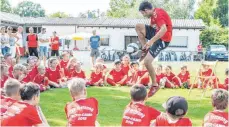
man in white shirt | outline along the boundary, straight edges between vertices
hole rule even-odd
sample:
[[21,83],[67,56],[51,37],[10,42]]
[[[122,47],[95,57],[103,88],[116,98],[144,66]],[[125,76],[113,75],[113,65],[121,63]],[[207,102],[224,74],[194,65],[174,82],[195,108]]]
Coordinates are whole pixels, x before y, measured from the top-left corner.
[[38,34],[39,45],[39,49],[41,61],[43,58],[44,66],[46,65],[46,60],[48,56],[48,50],[49,42],[49,38],[46,33],[46,29],[45,28],[41,28],[41,33]]

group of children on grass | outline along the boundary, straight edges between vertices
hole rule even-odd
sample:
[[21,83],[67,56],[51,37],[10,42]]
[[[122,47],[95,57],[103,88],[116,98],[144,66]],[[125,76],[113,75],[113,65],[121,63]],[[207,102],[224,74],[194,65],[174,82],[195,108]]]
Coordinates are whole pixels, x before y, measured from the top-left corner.
[[[131,62],[128,56],[123,57],[122,61],[118,60],[115,61],[113,69],[109,70],[102,59],[98,58],[94,67],[90,74],[90,78],[86,78],[85,72],[81,69],[81,63],[74,57],[70,57],[68,52],[63,52],[61,61],[59,58],[53,57],[49,59],[47,66],[42,65],[37,57],[31,56],[27,59],[27,63],[20,64],[8,54],[1,58],[1,126],[23,126],[48,125],[48,124],[41,110],[38,105],[39,101],[40,92],[53,88],[68,87],[72,98],[74,101],[66,104],[65,111],[68,121],[68,126],[95,126],[98,113],[98,101],[94,98],[87,98],[86,86],[103,86],[106,84],[113,86],[132,86],[130,91],[131,101],[126,108],[123,115],[122,126],[191,126],[193,122],[188,118],[183,118],[187,112],[188,108],[188,104],[184,97],[175,96],[168,99],[164,106],[167,113],[163,113],[144,104],[147,98],[147,93],[146,86],[150,83],[149,75],[144,65],[140,64],[140,68],[138,62]],[[227,77],[224,84],[220,84],[217,77],[213,74],[211,69],[208,64],[203,63],[203,68],[199,73],[199,83],[192,85],[195,87],[204,88],[208,86],[215,88],[223,88],[223,89],[215,89],[212,95],[212,102],[214,109],[214,111],[207,114],[204,120],[204,125],[221,126],[228,126],[228,117],[225,111],[228,105],[228,93],[224,89],[228,89],[228,76]],[[181,66],[181,72],[176,76],[172,71],[171,66],[165,66],[165,72],[160,64],[156,70],[158,84],[162,87],[171,88],[179,88],[181,87],[190,88],[190,75],[187,69],[187,66]],[[225,75],[228,75],[228,70],[227,70]]]
[[[70,57],[70,54],[67,52],[62,52],[62,59],[51,57],[48,61],[47,66],[41,64],[40,60],[36,56],[31,56],[27,59],[27,63],[20,64],[16,64],[16,60],[9,55],[11,54],[7,54],[3,57],[1,57],[1,88],[3,88],[4,84],[8,77],[15,78],[21,82],[25,83],[32,82],[39,84],[41,91],[45,91],[51,87],[57,88],[62,87],[66,87],[66,82],[75,77],[85,79],[87,82],[87,86],[102,86],[106,85],[117,86],[131,86],[135,84],[143,84],[144,86],[148,86],[150,82],[149,74],[144,64],[140,64],[140,66],[138,62],[131,62],[129,56],[123,56],[122,61],[118,60],[114,60],[114,67],[109,70],[103,59],[99,58],[97,60],[93,70],[91,70],[90,77],[86,77],[85,71],[81,67],[81,63],[74,57]],[[162,65],[157,65],[156,70],[156,80],[161,88],[205,88],[208,86],[212,88],[217,88],[228,89],[228,68],[225,73],[226,77],[224,83],[220,83],[218,78],[217,78],[207,62],[202,63],[203,68],[199,71],[198,78],[195,83],[191,84],[190,81],[190,74],[186,65],[182,66],[179,74],[175,75],[173,71],[171,66],[167,66],[163,69]],[[21,71],[17,70],[21,69]]]

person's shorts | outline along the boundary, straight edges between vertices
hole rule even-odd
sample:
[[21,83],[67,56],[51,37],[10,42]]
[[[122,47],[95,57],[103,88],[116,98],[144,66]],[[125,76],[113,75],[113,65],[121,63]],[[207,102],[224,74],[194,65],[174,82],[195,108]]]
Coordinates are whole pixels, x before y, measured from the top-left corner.
[[[162,50],[168,47],[170,42],[165,42],[160,39],[155,42],[153,44],[150,48],[149,51],[151,55],[155,58]],[[146,35],[145,39],[146,38],[148,40],[149,40],[154,37],[156,33],[156,29],[148,25],[145,25]]]
[[90,56],[93,57],[99,57],[100,53],[98,49],[91,49],[91,51]]
[[39,49],[40,57],[44,57],[44,56],[48,57],[48,47],[46,46],[40,46]]

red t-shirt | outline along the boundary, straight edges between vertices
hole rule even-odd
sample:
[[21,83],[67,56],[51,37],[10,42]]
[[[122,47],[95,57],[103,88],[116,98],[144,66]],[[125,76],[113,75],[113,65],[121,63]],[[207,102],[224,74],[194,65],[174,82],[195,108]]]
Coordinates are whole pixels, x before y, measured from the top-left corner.
[[68,63],[68,61],[64,62],[66,61],[62,60],[60,62],[60,67],[62,68],[66,68]]
[[38,70],[36,65],[28,74],[31,80],[35,79],[33,78],[38,74]]
[[31,126],[39,124],[43,123],[42,122],[37,111],[36,107],[31,105],[27,103],[21,102],[17,102],[10,106],[3,116],[2,122],[1,125],[4,126]]
[[164,36],[161,37],[161,40],[166,42],[170,42],[172,38],[172,23],[170,18],[166,11],[160,8],[155,8],[153,11],[153,15],[151,17],[151,24],[152,26],[156,25],[157,32],[159,31],[161,26],[164,24],[166,25],[167,29],[166,34],[165,32]]
[[26,77],[24,77],[22,81],[26,83],[30,82],[31,80],[32,82],[30,75],[28,74],[27,73]]
[[86,99],[82,99],[74,101],[70,103],[66,104],[65,109],[66,116],[68,120],[68,126],[95,126],[95,122],[97,118],[98,112],[98,101],[94,98],[88,98]]
[[38,38],[36,34],[29,34],[27,37],[26,41],[28,42],[28,47],[38,47],[38,41],[37,43],[38,39]]
[[46,71],[46,74],[45,74],[47,78],[51,81],[56,82],[54,83],[58,83],[58,80],[62,77],[60,75],[60,71],[58,69],[54,70],[51,70],[49,67]]
[[75,68],[70,69],[64,68],[64,73],[66,78],[67,76],[68,79],[72,78],[74,71],[75,73]]
[[48,85],[47,82],[44,81],[44,78],[47,76],[38,74],[34,77],[33,83],[34,82],[38,84],[41,84],[47,86]]
[[228,119],[228,112],[213,111],[211,112],[210,112],[205,116],[203,126],[206,127],[225,127],[223,126],[227,127],[229,126]]
[[12,75],[13,71],[13,66],[10,66],[8,69],[9,76],[12,76],[13,74]]
[[5,113],[10,106],[14,103],[18,101],[11,98],[2,96],[4,98],[1,98],[1,115],[2,117],[4,112]]
[[113,78],[114,81],[117,82],[121,81],[124,76],[126,75],[124,71],[121,69],[120,71],[116,71],[114,68],[113,71],[112,69],[110,73],[109,73]]
[[5,87],[4,86],[4,84],[8,78],[9,77],[4,75],[2,79],[1,77],[1,88]]
[[[51,48],[53,50],[59,50],[59,37],[53,37],[55,38],[51,38]],[[55,42],[53,41],[58,41],[58,43],[54,44],[52,42]]]
[[103,79],[103,73],[101,72],[98,74],[97,74],[94,72],[92,72],[90,77],[91,79],[91,83],[95,83],[99,81],[101,79]]
[[189,71],[186,71],[186,73],[184,75],[180,73],[179,73],[178,77],[180,78],[182,83],[186,82],[190,79],[190,75]]
[[192,126],[192,123],[190,119],[188,118],[180,118],[177,122],[173,123],[169,122],[167,118],[166,114],[161,114],[161,115],[157,117],[155,122],[155,126]]
[[166,76],[162,73],[160,75],[156,75],[156,81],[159,85],[160,84],[160,80],[164,77]]
[[127,105],[126,109],[124,111],[122,122],[122,126],[149,126],[151,121],[152,120],[156,119],[160,114],[161,113],[157,110],[148,106],[138,103],[135,104],[131,103],[128,105]]
[[170,74],[170,75],[165,74],[165,78],[166,76],[168,80],[171,81],[173,81],[171,80],[175,77],[175,73],[174,75],[171,71]]
[[202,45],[198,45],[197,48],[198,52],[202,52]]
[[121,64],[121,67],[125,75],[129,75],[128,74],[130,67],[128,66],[124,66],[124,64]]
[[[149,76],[147,76],[147,77],[142,79],[141,82],[141,84],[147,85],[148,84],[150,80]],[[145,75],[145,73],[149,72],[146,70],[144,71],[138,71],[138,75],[140,78]]]
[[73,72],[72,77],[83,78],[81,79],[86,79],[85,73],[82,69],[80,72],[76,72],[76,71]]
[[130,79],[131,83],[136,83],[138,79],[138,72],[133,72],[135,73],[131,73]]

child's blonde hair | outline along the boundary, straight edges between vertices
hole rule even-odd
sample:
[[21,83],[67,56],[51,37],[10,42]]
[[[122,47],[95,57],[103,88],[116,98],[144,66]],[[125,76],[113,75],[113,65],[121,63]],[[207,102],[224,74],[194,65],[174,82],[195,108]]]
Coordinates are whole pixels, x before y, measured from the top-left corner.
[[213,90],[211,98],[212,100],[212,105],[218,110],[225,110],[227,108],[228,104],[228,91],[227,91],[223,89],[217,89]]

